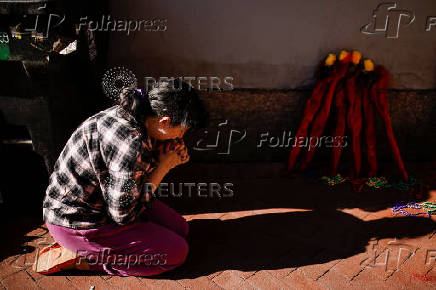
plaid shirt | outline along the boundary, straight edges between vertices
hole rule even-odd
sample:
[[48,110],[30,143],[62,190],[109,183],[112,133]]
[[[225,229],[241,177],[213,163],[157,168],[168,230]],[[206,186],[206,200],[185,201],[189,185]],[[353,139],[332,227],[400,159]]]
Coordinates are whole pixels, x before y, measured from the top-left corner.
[[144,137],[139,133],[134,118],[118,106],[114,106],[85,120],[74,132],[68,141],[54,166],[54,171],[51,175],[43,204],[43,215],[45,222],[71,228],[94,228],[106,223],[113,222],[120,224],[127,224],[138,220],[150,206],[155,197],[151,191],[151,187],[145,185],[152,171],[157,165],[155,153],[152,149],[152,138],[148,136]]

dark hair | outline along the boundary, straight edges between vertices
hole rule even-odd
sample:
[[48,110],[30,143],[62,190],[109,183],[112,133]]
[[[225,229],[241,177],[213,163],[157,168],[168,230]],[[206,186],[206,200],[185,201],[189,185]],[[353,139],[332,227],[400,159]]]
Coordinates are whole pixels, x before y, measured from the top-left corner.
[[170,126],[176,126],[180,125],[192,128],[203,128],[207,126],[209,122],[209,115],[202,103],[197,93],[193,87],[179,79],[175,79],[167,81],[161,81],[155,84],[147,94],[135,88],[125,88],[120,95],[118,105],[128,113],[133,116],[139,127],[142,132],[146,132],[145,125],[146,118],[149,116],[155,116],[157,117],[166,116],[170,117]]

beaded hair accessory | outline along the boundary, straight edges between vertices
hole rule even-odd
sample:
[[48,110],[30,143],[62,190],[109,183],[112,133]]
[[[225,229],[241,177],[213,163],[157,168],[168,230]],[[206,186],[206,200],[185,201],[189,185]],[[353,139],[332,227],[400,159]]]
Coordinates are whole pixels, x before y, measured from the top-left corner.
[[[109,69],[104,75],[102,79],[102,86],[104,94],[113,101],[119,101],[119,96],[123,89],[128,87],[137,88],[137,79],[133,72],[123,67],[114,67],[116,68]],[[142,96],[143,95],[141,90]]]

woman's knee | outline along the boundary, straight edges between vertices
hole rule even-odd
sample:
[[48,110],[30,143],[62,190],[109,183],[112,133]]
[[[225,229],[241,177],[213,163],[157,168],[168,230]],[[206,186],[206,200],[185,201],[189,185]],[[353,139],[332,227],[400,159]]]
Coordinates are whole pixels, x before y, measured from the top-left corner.
[[187,221],[183,218],[184,223],[183,221],[182,225],[183,223],[182,232],[182,236],[186,238],[188,236],[189,232],[189,225]]
[[172,265],[180,265],[184,263],[185,262],[189,252],[189,246],[186,240],[185,239],[180,237],[180,238],[177,243],[174,244],[172,249],[170,250],[171,254],[167,256],[167,264]]
[[188,224],[186,220],[183,216],[167,205],[159,200],[155,200],[153,203],[151,212],[149,214],[150,221],[163,226],[175,232],[179,235],[183,237],[187,236],[189,232],[189,228]]
[[182,264],[185,262],[189,252],[189,245],[185,239],[180,239],[182,240],[180,243],[178,251],[179,255],[178,254],[179,262],[178,264]]

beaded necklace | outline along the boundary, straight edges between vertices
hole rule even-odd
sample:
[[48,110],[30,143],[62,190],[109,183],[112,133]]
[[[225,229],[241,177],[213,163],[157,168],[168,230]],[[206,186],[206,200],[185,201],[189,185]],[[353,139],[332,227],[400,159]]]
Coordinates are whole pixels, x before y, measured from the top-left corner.
[[[395,204],[392,208],[392,213],[399,213],[403,214],[407,216],[412,216],[423,215],[421,214],[427,215],[430,219],[431,215],[432,215],[436,214],[436,203],[432,202],[426,202],[418,203],[414,202],[410,202],[408,203],[399,203]],[[425,211],[426,212],[410,213],[410,212],[403,210],[408,208],[411,209],[420,209]]]
[[408,182],[401,180],[395,183],[389,183],[385,177],[374,177],[357,179],[353,179],[341,176],[342,175],[338,174],[335,177],[323,176],[320,179],[321,182],[330,186],[334,186],[338,184],[342,183],[348,180],[352,182],[352,183],[356,185],[360,185],[360,191],[364,185],[378,189],[383,188],[392,188],[398,190],[405,191],[409,191],[412,187],[424,184],[413,177],[410,177]]

